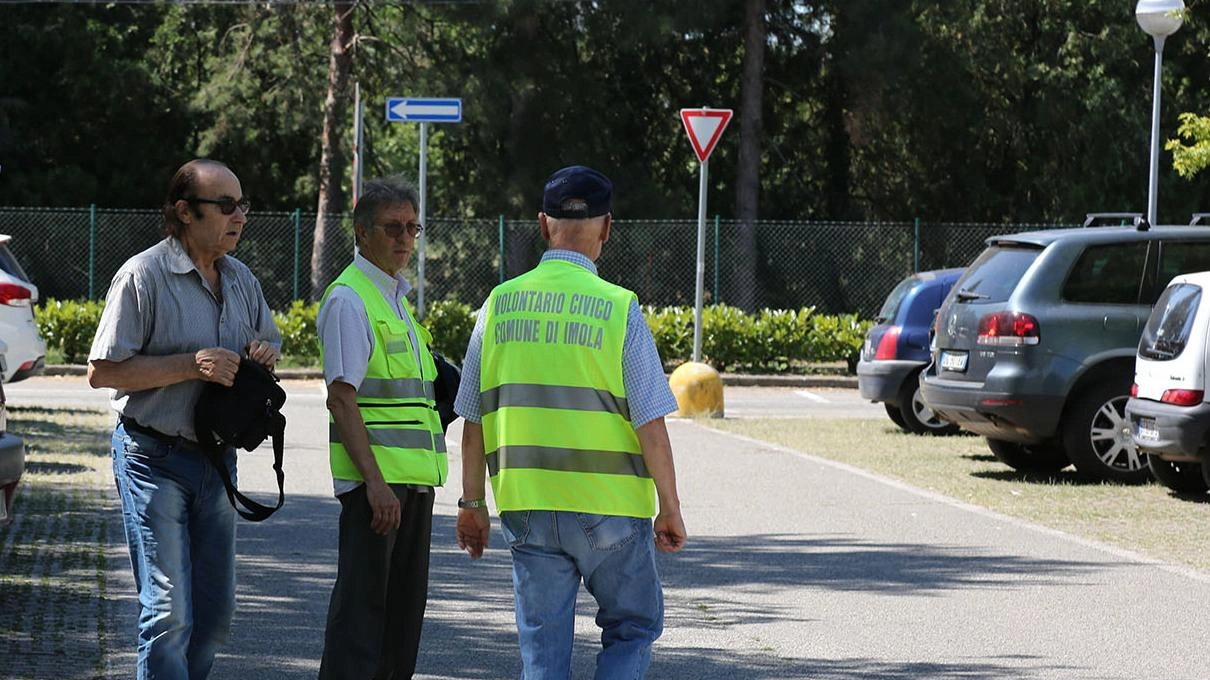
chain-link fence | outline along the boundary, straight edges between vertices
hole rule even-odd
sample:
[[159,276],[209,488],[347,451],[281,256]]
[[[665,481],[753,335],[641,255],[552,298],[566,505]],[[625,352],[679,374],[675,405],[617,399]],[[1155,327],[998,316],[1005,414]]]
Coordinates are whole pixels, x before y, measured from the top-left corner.
[[[704,243],[704,299],[753,309],[814,307],[821,313],[857,312],[866,318],[876,313],[889,289],[910,272],[966,265],[980,252],[988,236],[1060,225],[799,222],[759,221],[748,224],[715,218],[706,225]],[[113,275],[125,260],[161,239],[159,211],[0,207],[0,233],[12,236],[11,249],[44,298],[73,299],[103,298]],[[533,268],[545,247],[534,220],[500,219],[429,219],[424,236],[424,301],[453,299],[477,307],[497,283]],[[324,262],[314,262],[315,213],[253,212],[234,255],[247,264],[259,278],[271,308],[284,310],[294,299],[313,300],[353,256],[352,222],[347,214],[330,218],[324,227]],[[602,277],[634,290],[645,305],[692,305],[696,294],[697,220],[655,220],[617,219],[598,263]],[[420,259],[417,255],[409,266],[409,278],[416,279]]]

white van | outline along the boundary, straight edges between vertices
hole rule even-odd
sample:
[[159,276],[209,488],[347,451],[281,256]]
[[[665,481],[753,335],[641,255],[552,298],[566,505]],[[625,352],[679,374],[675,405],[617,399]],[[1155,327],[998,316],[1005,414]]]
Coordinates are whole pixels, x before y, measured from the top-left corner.
[[1141,336],[1136,357],[1134,383],[1125,410],[1132,438],[1141,453],[1149,455],[1153,474],[1161,483],[1176,491],[1199,493],[1210,489],[1210,464],[1204,464],[1210,456],[1210,443],[1206,440],[1210,427],[1210,403],[1207,399],[1207,363],[1210,355],[1210,271],[1178,275],[1171,281],[1154,306]]

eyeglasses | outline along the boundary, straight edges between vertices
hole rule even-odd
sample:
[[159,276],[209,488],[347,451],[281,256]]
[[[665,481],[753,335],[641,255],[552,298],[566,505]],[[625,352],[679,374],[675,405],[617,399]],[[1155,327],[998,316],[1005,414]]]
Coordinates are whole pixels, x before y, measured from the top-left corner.
[[412,237],[416,237],[425,229],[420,223],[407,223],[393,222],[386,224],[377,224],[374,226],[382,228],[385,234],[389,237],[393,239],[399,238],[405,232]]
[[235,199],[228,197],[217,199],[193,198],[183,199],[190,203],[216,204],[223,215],[229,215],[233,214],[237,206],[245,216],[250,212],[250,200],[246,197]]

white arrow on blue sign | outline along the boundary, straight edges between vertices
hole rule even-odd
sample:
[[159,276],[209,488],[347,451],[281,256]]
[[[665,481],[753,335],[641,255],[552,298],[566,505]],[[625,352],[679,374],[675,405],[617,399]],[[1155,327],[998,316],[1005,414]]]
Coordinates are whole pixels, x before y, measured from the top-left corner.
[[462,103],[460,98],[409,98],[395,97],[386,99],[386,120],[390,122],[439,122],[456,123],[462,120]]

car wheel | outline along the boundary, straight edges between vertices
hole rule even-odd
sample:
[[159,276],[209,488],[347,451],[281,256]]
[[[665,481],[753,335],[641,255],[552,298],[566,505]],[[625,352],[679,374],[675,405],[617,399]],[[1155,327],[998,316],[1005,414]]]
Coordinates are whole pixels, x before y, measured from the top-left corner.
[[909,431],[918,434],[929,434],[942,436],[954,434],[959,430],[958,426],[940,418],[922,399],[919,384],[919,372],[907,378],[900,390],[900,411],[904,422],[903,427]]
[[1200,468],[1203,481],[1206,485],[1207,489],[1210,490],[1210,461],[1204,461],[1197,466]]
[[905,431],[910,432],[905,422],[900,408],[889,403],[884,402],[884,406],[887,416],[899,427]]
[[1203,474],[1203,464],[1187,461],[1170,461],[1162,459],[1158,456],[1149,455],[1149,464],[1152,474],[1161,484],[1174,491],[1184,493],[1205,493],[1210,488]]
[[1124,409],[1129,397],[1129,380],[1109,380],[1091,385],[1069,408],[1063,426],[1064,446],[1071,461],[1081,473],[1101,480],[1130,484],[1147,483],[1152,477],[1148,467],[1147,456],[1139,452],[1133,441]]
[[1028,445],[1002,440],[987,438],[987,446],[996,459],[1014,469],[1023,472],[1045,473],[1056,472],[1068,466],[1070,462],[1062,448],[1057,446],[1033,445]]

